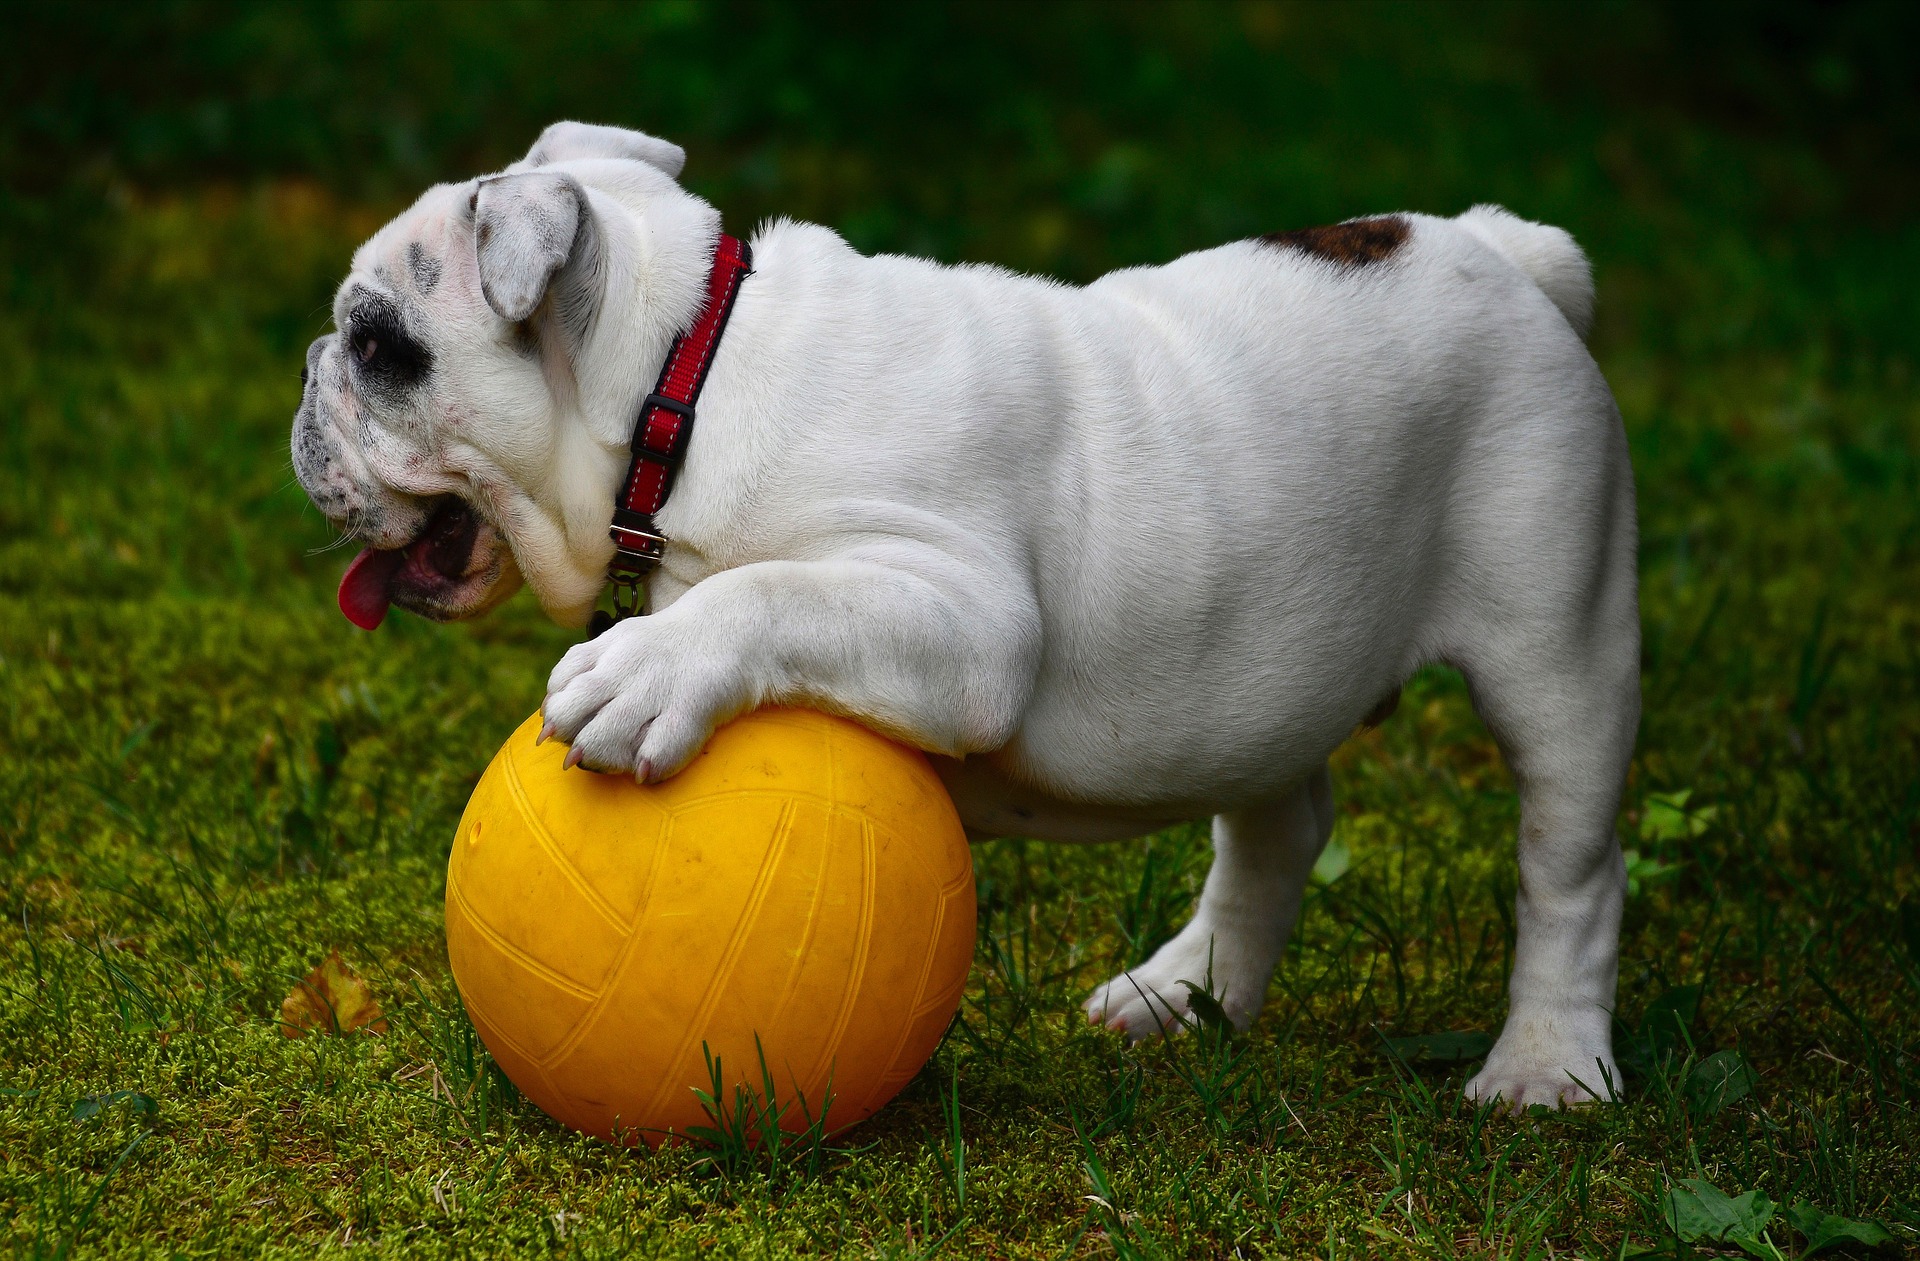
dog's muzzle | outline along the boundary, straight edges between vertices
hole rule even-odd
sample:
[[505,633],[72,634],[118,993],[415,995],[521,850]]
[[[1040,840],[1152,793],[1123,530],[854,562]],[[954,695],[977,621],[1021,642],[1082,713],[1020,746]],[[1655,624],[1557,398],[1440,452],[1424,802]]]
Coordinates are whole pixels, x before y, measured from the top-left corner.
[[470,575],[480,531],[480,521],[469,505],[451,496],[440,503],[413,541],[394,549],[365,548],[345,572],[338,591],[340,609],[354,624],[370,631],[381,624],[391,602],[431,610],[444,603]]

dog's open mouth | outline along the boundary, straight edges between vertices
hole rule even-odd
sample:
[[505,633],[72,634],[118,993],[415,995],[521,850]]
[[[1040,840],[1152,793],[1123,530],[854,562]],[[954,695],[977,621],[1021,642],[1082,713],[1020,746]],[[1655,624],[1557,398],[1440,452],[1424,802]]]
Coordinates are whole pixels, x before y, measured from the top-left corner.
[[337,592],[341,611],[356,625],[369,631],[381,625],[390,604],[396,603],[433,618],[460,616],[462,589],[484,575],[474,571],[498,568],[489,558],[478,555],[482,523],[469,506],[454,497],[444,500],[412,542],[394,549],[365,548],[348,567]]

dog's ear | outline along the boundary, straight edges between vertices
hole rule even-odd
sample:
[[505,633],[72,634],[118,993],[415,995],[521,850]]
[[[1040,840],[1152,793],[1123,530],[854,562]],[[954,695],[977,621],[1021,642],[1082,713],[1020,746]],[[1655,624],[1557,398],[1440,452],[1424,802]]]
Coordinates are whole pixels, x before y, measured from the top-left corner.
[[617,127],[562,120],[547,127],[520,163],[515,164],[513,170],[531,170],[556,162],[582,158],[612,158],[641,161],[677,179],[684,167],[686,155],[682,147],[637,131]]
[[473,237],[482,291],[490,307],[504,319],[517,322],[530,317],[552,290],[556,313],[578,340],[584,338],[597,302],[601,273],[599,231],[584,187],[570,175],[535,171],[481,179],[472,198]]

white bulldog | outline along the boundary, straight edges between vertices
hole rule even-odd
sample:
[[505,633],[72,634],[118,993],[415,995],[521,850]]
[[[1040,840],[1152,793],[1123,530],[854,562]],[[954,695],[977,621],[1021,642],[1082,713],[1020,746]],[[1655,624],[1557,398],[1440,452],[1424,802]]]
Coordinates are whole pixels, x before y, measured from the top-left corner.
[[[1593,294],[1586,259],[1567,234],[1483,205],[1451,220],[1406,213],[1228,244],[1077,287],[988,267],[860,255],[829,229],[783,221],[765,225],[702,396],[684,471],[658,521],[672,542],[649,588],[654,609],[570,650],[551,673],[547,725],[587,767],[659,779],[684,765],[718,724],[758,705],[792,702],[850,715],[932,753],[972,834],[1115,840],[1211,814],[1215,859],[1193,920],[1146,964],[1098,989],[1089,1016],[1138,1038],[1180,1022],[1193,984],[1208,983],[1242,1027],[1255,1017],[1334,818],[1327,756],[1423,663],[1456,666],[1514,773],[1520,796],[1518,932],[1506,1028],[1468,1092],[1516,1106],[1586,1101],[1616,1090],[1610,1031],[1625,873],[1613,826],[1639,718],[1635,514],[1627,442],[1610,391],[1583,343]],[[697,317],[720,224],[716,209],[679,186],[680,148],[629,130],[559,122],[506,172],[433,189],[359,249],[335,303],[336,332],[312,344],[292,442],[299,480],[330,521],[369,544],[342,582],[342,607],[369,625],[392,603],[441,620],[481,614],[526,581],[557,622],[583,624],[604,588],[612,499],[626,469],[631,425],[675,335]]]

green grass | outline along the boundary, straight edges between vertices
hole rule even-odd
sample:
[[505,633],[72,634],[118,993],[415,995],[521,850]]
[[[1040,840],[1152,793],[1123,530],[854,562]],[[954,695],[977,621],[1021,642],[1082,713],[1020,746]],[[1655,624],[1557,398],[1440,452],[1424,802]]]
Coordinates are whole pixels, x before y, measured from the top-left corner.
[[[1920,1250],[1920,429],[1913,95],[1891,73],[1913,29],[1896,8],[1692,10],[1282,6],[838,9],[303,5],[223,10],[188,4],[22,14],[0,141],[0,1084],[0,1226],[15,1257],[296,1255],[349,1244],[402,1255],[1212,1255],[1443,1256],[1798,1255],[1827,1214],[1885,1225],[1888,1256]],[[1255,1031],[1128,1048],[1078,1019],[1077,999],[1178,928],[1209,859],[1199,826],[1116,847],[1069,848],[1008,839],[978,848],[981,945],[958,1023],[928,1069],[871,1124],[764,1159],[735,1139],[648,1155],[572,1137],[522,1101],[484,1056],[450,986],[440,928],[445,852],[466,794],[570,640],[520,600],[486,623],[444,629],[401,616],[371,637],[348,628],[330,597],[344,558],[291,480],[285,446],[300,357],[353,245],[425,182],[509,158],[549,117],[571,113],[643,125],[689,143],[692,181],[739,226],[780,211],[836,224],[858,245],[1002,262],[1077,279],[1242,234],[1403,207],[1451,213],[1483,198],[1571,227],[1596,257],[1602,302],[1594,349],[1621,399],[1640,481],[1647,716],[1619,826],[1637,857],[1623,945],[1619,1031],[1627,1104],[1514,1122],[1473,1111],[1459,1090],[1501,1017],[1511,938],[1515,796],[1454,675],[1421,674],[1394,719],[1337,755],[1338,840]],[[333,948],[365,975],[391,1018],[385,1035],[288,1040],[276,1025],[280,998]]]

